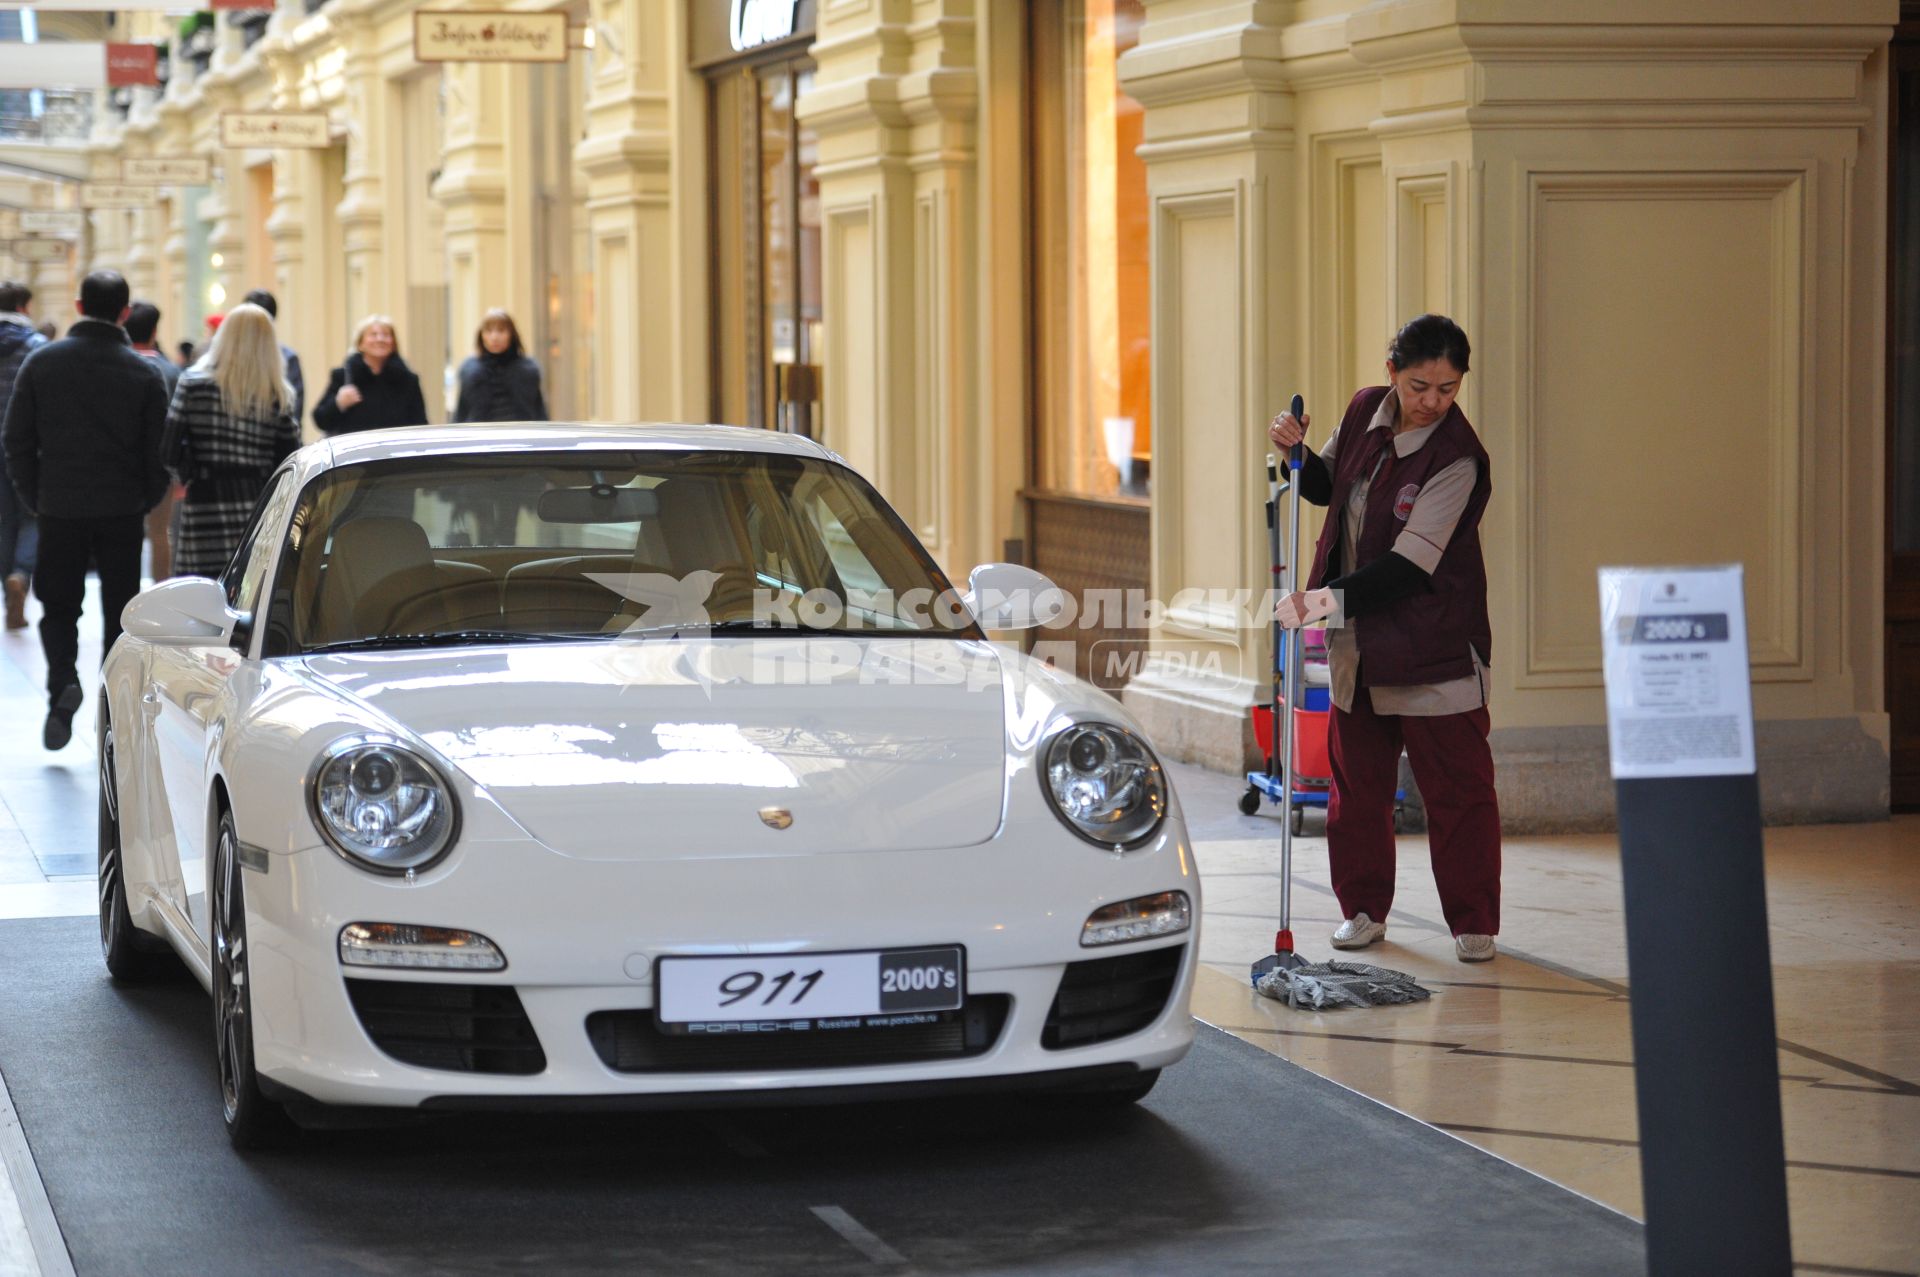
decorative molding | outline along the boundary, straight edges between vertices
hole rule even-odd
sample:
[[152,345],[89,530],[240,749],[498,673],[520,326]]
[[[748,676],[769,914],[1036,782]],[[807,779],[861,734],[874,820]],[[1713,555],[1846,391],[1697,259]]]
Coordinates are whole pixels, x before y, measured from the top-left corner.
[[[1774,606],[1770,614],[1748,616],[1754,682],[1807,681],[1813,679],[1812,616],[1804,588],[1814,573],[1813,551],[1804,531],[1811,525],[1811,441],[1806,432],[1817,374],[1814,291],[1817,162],[1810,159],[1790,168],[1588,170],[1547,168],[1516,169],[1518,228],[1514,241],[1514,329],[1522,335],[1514,372],[1513,401],[1522,416],[1514,432],[1520,597],[1514,600],[1524,631],[1518,688],[1596,688],[1602,686],[1599,639],[1551,647],[1537,634],[1538,608],[1545,594],[1538,550],[1549,515],[1537,504],[1543,482],[1534,445],[1541,420],[1539,322],[1544,213],[1554,201],[1734,200],[1765,203],[1771,214],[1770,265],[1773,322],[1768,344],[1774,378],[1767,395],[1772,415],[1755,429],[1770,450],[1775,482],[1752,505],[1767,521],[1768,560],[1774,574]],[[1623,472],[1633,459],[1622,457]]]
[[[1156,596],[1165,598],[1190,585],[1180,550],[1187,546],[1186,535],[1169,536],[1169,528],[1182,528],[1189,500],[1198,496],[1204,476],[1187,476],[1183,453],[1191,427],[1184,410],[1183,364],[1186,352],[1182,285],[1189,265],[1182,256],[1180,232],[1188,222],[1215,220],[1227,222],[1240,255],[1240,268],[1232,273],[1232,292],[1217,301],[1223,307],[1230,304],[1234,334],[1231,349],[1235,367],[1231,400],[1235,414],[1245,410],[1249,320],[1247,280],[1260,275],[1263,261],[1247,262],[1249,236],[1247,182],[1243,179],[1228,185],[1153,189],[1153,335],[1157,347],[1151,396],[1156,445],[1150,580]],[[1156,636],[1219,642],[1240,649],[1247,636],[1235,626],[1220,624],[1217,617],[1196,615],[1166,622]],[[1229,502],[1233,527],[1250,527],[1246,483],[1234,467],[1233,482],[1215,486],[1209,497]],[[1229,580],[1237,584],[1250,579],[1243,536],[1233,538],[1242,561],[1232,565]]]

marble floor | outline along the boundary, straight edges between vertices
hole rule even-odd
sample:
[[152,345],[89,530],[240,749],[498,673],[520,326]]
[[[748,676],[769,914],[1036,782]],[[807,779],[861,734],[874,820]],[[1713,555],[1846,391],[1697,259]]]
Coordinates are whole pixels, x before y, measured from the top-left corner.
[[[1193,1009],[1205,1021],[1620,1211],[1637,1216],[1641,1207],[1618,846],[1609,835],[1514,839],[1504,848],[1502,956],[1478,967],[1455,962],[1427,867],[1424,835],[1403,836],[1398,894],[1386,941],[1366,952],[1366,961],[1411,972],[1435,993],[1425,1004],[1329,1013],[1297,1012],[1251,992],[1247,964],[1270,951],[1279,899],[1277,817],[1237,814],[1238,779],[1177,764],[1172,770],[1192,829],[1205,889],[1201,974]],[[1920,816],[1880,824],[1768,830],[1769,909],[1793,1239],[1797,1272],[1864,1275],[1920,1273],[1920,838]],[[94,796],[91,702],[77,715],[75,741],[56,755],[39,749],[43,670],[34,630],[0,633],[0,917],[86,916],[96,909],[90,859]],[[1317,815],[1295,847],[1294,923],[1299,951],[1316,960],[1335,955],[1325,940],[1338,921]],[[1286,1150],[1304,1170],[1338,1149]],[[97,638],[83,647],[82,662],[98,662]],[[91,610],[82,634],[99,632]]]
[[[1483,966],[1456,962],[1430,875],[1424,835],[1403,835],[1395,906],[1386,940],[1364,952],[1365,962],[1409,972],[1435,993],[1427,1003],[1323,1013],[1294,1010],[1250,991],[1247,964],[1271,950],[1279,898],[1277,816],[1195,821],[1204,891],[1203,971],[1193,1008],[1198,1018],[1625,1213],[1640,1215],[1641,1196],[1618,843],[1608,835],[1513,839],[1504,846],[1502,956]],[[1766,836],[1769,920],[1795,1271],[1879,1275],[1920,1270],[1920,816],[1879,824],[1771,829]],[[1317,817],[1309,817],[1307,836],[1296,840],[1293,919],[1297,949],[1314,961],[1337,956],[1326,940],[1339,921]],[[1180,768],[1176,778],[1185,807],[1229,805],[1243,787],[1215,774]]]

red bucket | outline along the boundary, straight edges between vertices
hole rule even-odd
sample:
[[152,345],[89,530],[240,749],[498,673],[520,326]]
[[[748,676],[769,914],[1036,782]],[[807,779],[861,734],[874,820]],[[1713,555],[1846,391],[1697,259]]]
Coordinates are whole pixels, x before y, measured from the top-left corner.
[[[1331,775],[1328,745],[1329,712],[1303,709],[1294,709],[1294,750],[1293,773],[1296,782],[1327,784]],[[1262,754],[1270,756],[1274,752],[1272,712],[1270,705],[1256,705],[1251,710],[1257,744]]]

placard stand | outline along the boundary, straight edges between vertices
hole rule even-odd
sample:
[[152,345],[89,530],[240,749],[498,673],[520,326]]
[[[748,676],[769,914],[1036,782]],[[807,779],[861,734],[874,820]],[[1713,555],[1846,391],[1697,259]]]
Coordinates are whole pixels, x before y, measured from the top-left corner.
[[1741,572],[1737,567],[1600,570],[1610,732],[1621,850],[1648,1266],[1650,1277],[1691,1277],[1700,1273],[1789,1274],[1792,1269],[1758,785],[1754,759]]

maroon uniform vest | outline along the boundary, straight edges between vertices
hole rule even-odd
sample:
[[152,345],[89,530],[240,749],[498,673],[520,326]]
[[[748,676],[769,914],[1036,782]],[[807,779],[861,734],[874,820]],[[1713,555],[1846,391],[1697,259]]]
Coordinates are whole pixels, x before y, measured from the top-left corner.
[[[1392,431],[1367,429],[1390,387],[1372,387],[1357,392],[1343,419],[1334,466],[1330,512],[1318,543],[1307,589],[1325,585],[1330,562],[1338,562],[1340,576],[1364,567],[1390,551],[1424,483],[1457,461],[1468,456],[1478,461],[1477,481],[1428,586],[1356,621],[1361,686],[1407,686],[1442,682],[1473,675],[1470,643],[1484,665],[1492,666],[1486,580],[1478,526],[1491,491],[1489,458],[1456,403],[1417,452],[1401,458],[1392,449]],[[1343,545],[1344,513],[1354,483],[1365,483],[1384,452],[1385,460],[1370,484],[1357,548]]]

